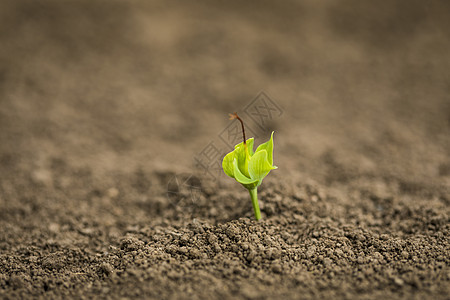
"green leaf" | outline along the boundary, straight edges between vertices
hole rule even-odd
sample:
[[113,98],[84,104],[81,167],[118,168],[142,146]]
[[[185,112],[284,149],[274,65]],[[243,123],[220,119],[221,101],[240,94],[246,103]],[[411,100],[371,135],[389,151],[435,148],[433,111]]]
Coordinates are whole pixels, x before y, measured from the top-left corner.
[[253,150],[254,142],[254,138],[248,139],[245,145],[243,142],[236,145],[234,150],[226,155],[223,159],[222,166],[225,173],[243,185],[247,189],[252,190],[259,186],[264,178],[272,169],[276,169],[277,167],[273,165],[273,131],[270,140],[259,146],[255,153]]
[[225,173],[227,175],[230,177],[234,178],[234,166],[233,164],[235,156],[234,150],[225,156],[222,162],[222,166]]
[[238,161],[238,166],[241,173],[248,177],[250,177],[249,173],[248,172],[248,165],[250,157],[253,155],[253,146],[254,140],[255,139],[251,138],[247,140],[248,156],[245,150],[245,146],[243,142],[240,143],[235,146],[235,157]]
[[[248,139],[247,138],[246,142],[249,152],[249,153],[251,157],[254,153],[253,149],[254,145],[254,139],[253,137]],[[236,145],[235,146],[235,150],[238,147],[243,146],[243,142],[240,143]]]
[[268,163],[269,161],[270,165],[273,165],[273,136],[274,132],[272,132],[270,140],[265,143],[264,143],[257,147],[255,154],[256,153],[262,150],[266,150],[268,158]]
[[271,165],[268,160],[268,154],[266,150],[260,150],[255,153],[251,159],[249,163],[249,171],[251,178],[251,179],[258,180],[260,185],[262,180],[270,171],[271,170],[276,168]]
[[249,175],[247,169],[248,165],[247,158],[245,151],[245,148],[242,143],[238,145],[237,144],[234,151],[235,155],[235,159],[237,160],[237,165],[239,169],[245,176],[249,177]]
[[234,176],[236,180],[237,181],[243,185],[248,189],[251,189],[257,186],[258,184],[258,180],[255,180],[248,177],[243,174],[242,173],[239,168],[238,165],[237,159],[235,157],[234,162]]
[[248,141],[246,141],[248,149],[250,156],[253,156],[254,152],[253,148],[254,146],[254,139],[253,137],[248,139],[246,140]]

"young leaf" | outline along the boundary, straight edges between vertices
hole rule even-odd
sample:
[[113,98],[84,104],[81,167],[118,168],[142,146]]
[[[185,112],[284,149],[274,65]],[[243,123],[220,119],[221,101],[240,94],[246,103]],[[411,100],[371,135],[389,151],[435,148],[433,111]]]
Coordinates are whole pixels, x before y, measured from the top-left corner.
[[266,150],[260,150],[259,152],[258,150],[250,160],[249,165],[249,172],[252,179],[254,179],[258,180],[258,185],[261,184],[262,179],[270,172],[270,170],[277,168],[271,165],[268,160],[268,154]]
[[246,143],[248,148],[249,154],[251,156],[253,156],[254,152],[253,149],[254,145],[253,147],[254,143],[254,139],[253,137],[248,139],[247,139]]
[[247,177],[249,177],[248,170],[248,165],[247,154],[246,154],[244,145],[242,143],[235,146],[235,150],[233,151],[235,154],[235,158],[237,161],[237,165],[242,174],[243,174]]
[[255,153],[259,152],[257,151],[265,150],[267,151],[268,159],[270,165],[273,165],[273,136],[274,132],[272,132],[270,140],[258,146]]
[[247,156],[252,156],[253,154],[253,148],[254,138],[251,138],[246,141],[247,145],[248,153],[246,152],[244,143],[242,142],[236,145],[234,151],[236,159],[237,157],[238,162],[238,166],[240,170],[245,176],[250,177],[249,173],[248,172],[248,166],[249,158],[251,158]]
[[257,186],[258,184],[258,180],[253,179],[249,178],[242,174],[238,167],[237,159],[234,159],[234,174],[236,181],[237,181],[243,185],[248,189],[251,189]]
[[222,162],[222,166],[225,173],[227,175],[230,177],[234,178],[234,164],[233,166],[235,156],[234,151],[232,151],[225,156]]

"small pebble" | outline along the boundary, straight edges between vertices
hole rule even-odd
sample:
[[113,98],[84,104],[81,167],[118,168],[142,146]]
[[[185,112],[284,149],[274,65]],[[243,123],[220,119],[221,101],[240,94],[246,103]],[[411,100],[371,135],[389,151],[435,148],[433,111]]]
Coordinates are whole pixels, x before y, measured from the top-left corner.
[[278,274],[282,273],[282,268],[280,264],[276,263],[272,265],[272,270],[273,272]]
[[324,257],[323,263],[325,267],[330,267],[332,263],[332,260],[330,258],[326,257],[325,259]]

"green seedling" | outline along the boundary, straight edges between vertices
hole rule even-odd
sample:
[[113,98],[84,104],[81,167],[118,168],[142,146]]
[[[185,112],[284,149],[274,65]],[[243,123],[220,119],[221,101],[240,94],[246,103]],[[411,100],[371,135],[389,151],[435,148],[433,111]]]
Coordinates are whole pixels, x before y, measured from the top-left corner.
[[261,215],[257,195],[257,189],[261,184],[263,180],[271,170],[278,168],[273,165],[273,131],[270,140],[258,146],[255,152],[253,151],[254,137],[247,139],[246,141],[244,124],[240,117],[235,113],[230,115],[230,120],[237,119],[241,123],[243,136],[243,142],[236,145],[234,150],[226,155],[223,160],[222,165],[225,174],[233,178],[242,185],[249,191],[255,215],[256,220],[261,219]]

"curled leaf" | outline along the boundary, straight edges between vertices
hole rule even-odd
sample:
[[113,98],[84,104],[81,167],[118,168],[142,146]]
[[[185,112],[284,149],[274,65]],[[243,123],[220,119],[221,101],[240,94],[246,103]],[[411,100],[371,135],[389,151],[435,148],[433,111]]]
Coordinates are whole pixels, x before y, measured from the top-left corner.
[[237,181],[243,185],[248,189],[251,189],[257,186],[259,182],[258,180],[252,179],[242,174],[238,167],[237,163],[237,159],[235,159],[234,162],[234,174],[236,181]]
[[263,150],[266,150],[268,155],[268,160],[271,165],[273,165],[273,137],[274,131],[273,133],[272,131],[270,140],[265,143],[262,144],[257,147],[256,152]]
[[271,170],[276,168],[271,165],[268,160],[268,154],[266,150],[261,150],[259,151],[258,151],[251,157],[248,168],[249,172],[251,178],[259,181],[260,185],[263,179]]
[[227,175],[230,177],[234,178],[234,167],[233,162],[234,164],[235,155],[234,151],[232,151],[225,156],[222,162],[222,167],[226,175]]
[[233,178],[248,189],[252,189],[260,185],[265,176],[272,170],[278,168],[273,165],[273,131],[270,140],[260,145],[255,152],[253,151],[254,139],[252,138],[248,139],[245,145],[243,142],[236,145],[234,150],[226,155],[223,160],[222,165],[225,174]]

